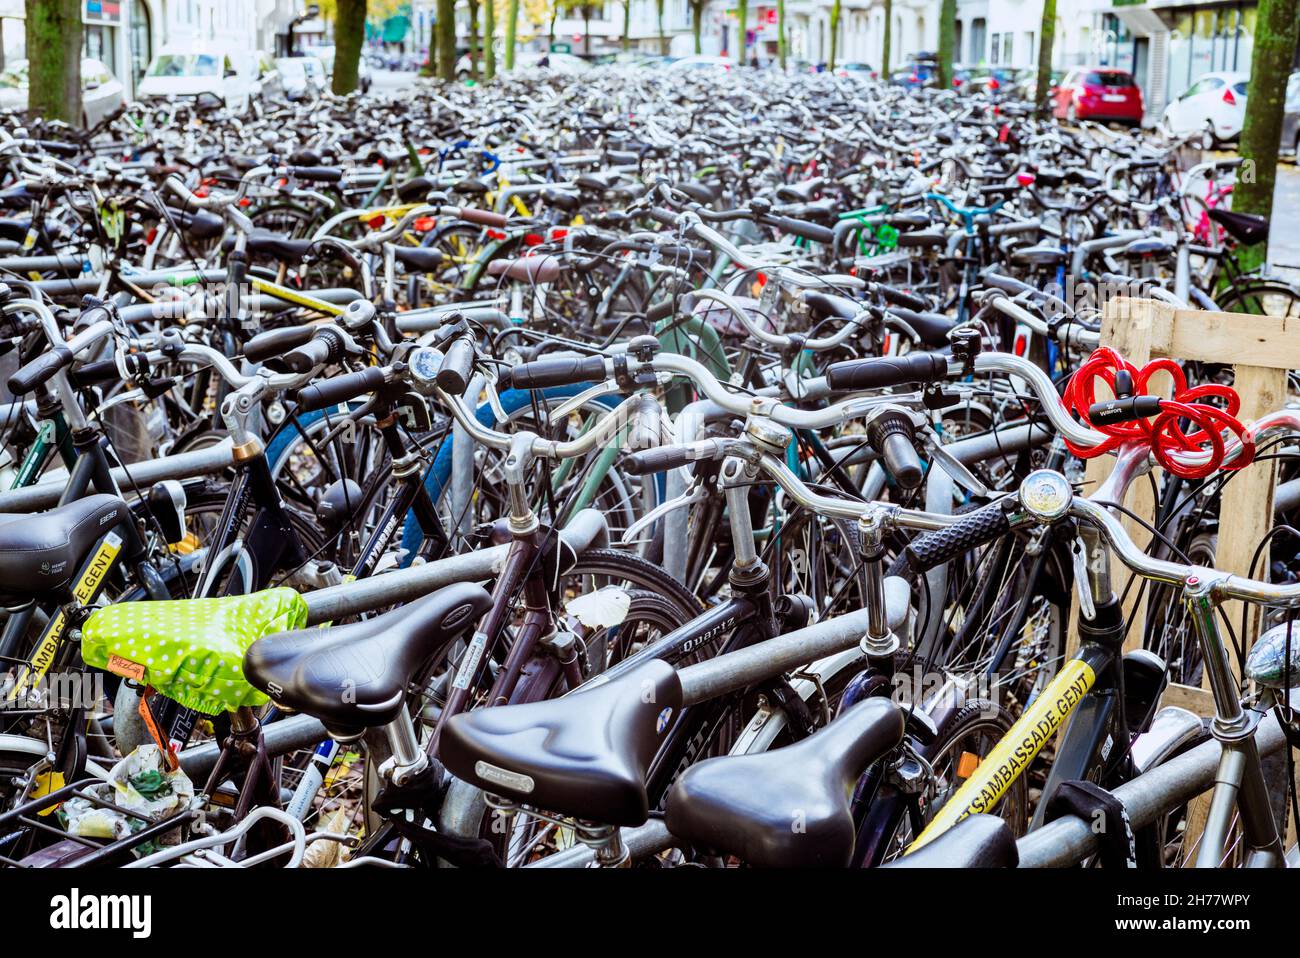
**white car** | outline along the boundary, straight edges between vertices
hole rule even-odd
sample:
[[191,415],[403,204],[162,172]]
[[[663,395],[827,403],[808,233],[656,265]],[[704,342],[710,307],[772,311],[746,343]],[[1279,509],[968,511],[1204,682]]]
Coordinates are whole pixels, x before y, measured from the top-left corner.
[[136,91],[140,99],[176,97],[196,97],[207,94],[217,97],[225,107],[239,113],[246,113],[251,99],[261,93],[256,56],[178,48],[170,48],[162,51],[153,58]]
[[[578,75],[588,72],[592,67],[589,62],[576,55],[555,52],[519,51],[515,57],[515,71],[546,69],[565,75]],[[463,81],[470,77],[470,59],[468,55],[464,55],[458,59],[455,68],[456,79]],[[504,52],[497,50],[496,64],[498,72],[504,72]],[[479,69],[481,75],[484,68],[483,54],[480,50]]]
[[1234,139],[1239,136],[1244,122],[1248,87],[1250,76],[1247,72],[1216,72],[1205,74],[1166,107],[1162,119],[1163,124],[1176,136],[1203,131],[1206,138],[1205,147],[1211,147],[1217,142]]
[[728,57],[718,56],[692,55],[674,61],[667,66],[667,70],[671,72],[692,71],[731,71],[735,65],[734,61]]
[[[82,125],[87,127],[93,126],[124,104],[124,87],[104,63],[98,60],[83,58],[81,62],[82,96]],[[28,110],[28,60],[22,59],[12,62],[0,75],[0,110]]]

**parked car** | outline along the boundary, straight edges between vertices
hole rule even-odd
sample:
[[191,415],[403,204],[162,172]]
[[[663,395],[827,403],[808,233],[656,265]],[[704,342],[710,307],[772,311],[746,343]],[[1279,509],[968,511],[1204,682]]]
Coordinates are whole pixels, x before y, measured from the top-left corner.
[[215,97],[227,108],[239,113],[247,112],[251,98],[260,95],[261,87],[258,65],[260,58],[255,54],[240,54],[208,50],[200,52],[190,48],[174,47],[164,49],[153,58],[136,91],[140,99],[176,97],[197,97],[203,93]]
[[[95,59],[83,58],[81,62],[82,97],[82,125],[88,127],[93,126],[125,103],[123,85],[105,64]],[[8,111],[17,110],[24,111],[28,109],[28,60],[14,60],[0,75],[0,110]]]
[[1083,120],[1124,123],[1135,126],[1141,123],[1144,112],[1142,92],[1129,72],[1104,66],[1071,70],[1058,85],[1048,92],[1052,99],[1054,116],[1072,122]]
[[1284,114],[1281,141],[1281,150],[1290,151],[1295,162],[1300,163],[1300,70],[1290,76],[1286,90],[1284,105]]
[[286,99],[293,101],[311,100],[316,98],[328,87],[328,80],[323,64],[316,57],[285,57],[276,59],[275,66],[278,79],[278,92]]
[[700,71],[730,71],[735,66],[735,62],[729,57],[721,56],[693,55],[674,60],[667,68],[669,72]]
[[1172,134],[1181,135],[1203,131],[1205,147],[1212,147],[1218,142],[1236,139],[1240,134],[1244,120],[1250,75],[1245,72],[1216,72],[1205,74],[1167,106],[1161,121]]
[[834,71],[835,75],[841,77],[853,77],[859,79],[876,78],[876,71],[869,64],[862,62],[848,62],[837,65]]

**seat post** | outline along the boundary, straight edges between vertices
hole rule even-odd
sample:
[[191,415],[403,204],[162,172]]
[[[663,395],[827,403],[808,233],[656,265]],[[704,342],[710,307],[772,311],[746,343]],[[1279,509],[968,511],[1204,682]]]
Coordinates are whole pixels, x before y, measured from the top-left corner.
[[428,766],[429,760],[427,755],[420,745],[410,716],[403,708],[394,720],[383,728],[391,751],[391,756],[381,765],[380,773],[383,778],[397,786],[404,785]]
[[593,848],[595,856],[595,867],[606,868],[626,868],[631,866],[631,856],[621,837],[621,831],[618,827],[584,822],[579,822],[575,832],[579,842]]

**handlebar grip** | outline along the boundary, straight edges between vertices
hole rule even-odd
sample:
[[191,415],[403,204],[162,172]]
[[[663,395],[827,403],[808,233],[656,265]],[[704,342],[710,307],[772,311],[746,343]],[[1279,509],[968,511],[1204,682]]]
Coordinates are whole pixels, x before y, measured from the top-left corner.
[[918,353],[902,357],[880,357],[845,361],[830,365],[826,371],[827,382],[832,390],[856,390],[882,388],[912,382],[932,382],[947,376],[948,364],[944,356],[931,353]]
[[118,367],[116,360],[111,358],[83,364],[69,374],[69,382],[78,388],[121,379],[121,372]]
[[543,358],[516,366],[510,373],[511,386],[516,389],[530,389],[569,385],[592,381],[603,381],[606,377],[605,360],[602,356]]
[[649,218],[665,226],[676,226],[678,218],[677,214],[670,210],[662,207],[651,207],[648,211]]
[[967,552],[1007,534],[1010,530],[1010,522],[1001,502],[995,502],[968,514],[949,527],[922,535],[910,542],[891,566],[890,574],[906,571],[919,575]]
[[628,475],[639,476],[669,471],[691,464],[694,460],[690,455],[690,450],[684,446],[678,445],[642,450],[624,456],[620,464],[622,471]]
[[889,474],[893,476],[901,488],[908,490],[918,488],[924,476],[924,469],[912,443],[907,436],[901,433],[891,433],[884,438],[879,451]]
[[9,391],[15,395],[22,395],[30,392],[45,383],[61,370],[72,363],[74,355],[67,346],[60,344],[21,367],[10,376],[7,383]]
[[300,412],[310,412],[330,407],[374,391],[383,386],[386,379],[384,369],[380,367],[370,367],[360,371],[336,377],[305,387],[298,392],[297,396]]
[[917,312],[928,312],[931,304],[924,298],[918,295],[883,284],[878,284],[875,288],[884,300],[894,305],[901,306]]
[[297,326],[270,330],[257,334],[248,341],[244,349],[244,357],[251,362],[263,362],[270,358],[279,356],[310,341],[315,333],[314,326]]
[[672,316],[674,311],[674,299],[670,298],[654,305],[646,311],[646,322],[657,323]]
[[437,385],[448,394],[454,396],[463,396],[468,388],[472,373],[476,350],[473,340],[466,336],[452,341],[446,350],[441,364],[436,376]]
[[825,245],[833,244],[834,234],[833,229],[817,224],[803,221],[783,216],[770,215],[762,218],[763,223],[799,237]]
[[1103,400],[1090,405],[1088,411],[1088,419],[1095,426],[1104,426],[1144,419],[1159,414],[1161,410],[1161,396],[1142,395],[1118,399]]
[[338,182],[342,179],[343,173],[342,169],[336,167],[314,166],[292,166],[287,168],[289,173],[293,178],[310,182]]
[[283,364],[294,373],[306,373],[317,367],[339,359],[343,349],[343,343],[330,330],[318,330],[310,340],[284,354]]
[[502,228],[507,225],[507,216],[490,211],[471,208],[460,208],[459,218],[464,221],[488,227]]

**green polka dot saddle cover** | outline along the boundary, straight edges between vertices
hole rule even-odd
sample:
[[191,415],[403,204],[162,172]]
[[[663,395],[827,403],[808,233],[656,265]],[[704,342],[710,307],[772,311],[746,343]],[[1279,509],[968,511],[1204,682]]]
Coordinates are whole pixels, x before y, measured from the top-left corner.
[[91,615],[82,628],[82,657],[89,664],[149,685],[168,698],[205,714],[214,714],[245,706],[259,706],[269,699],[246,682],[242,670],[243,654],[255,640],[272,633],[304,627],[308,608],[301,595],[289,588],[272,588],[248,595],[206,599],[126,602],[102,608]]

